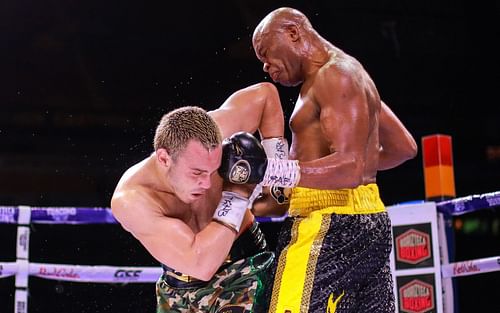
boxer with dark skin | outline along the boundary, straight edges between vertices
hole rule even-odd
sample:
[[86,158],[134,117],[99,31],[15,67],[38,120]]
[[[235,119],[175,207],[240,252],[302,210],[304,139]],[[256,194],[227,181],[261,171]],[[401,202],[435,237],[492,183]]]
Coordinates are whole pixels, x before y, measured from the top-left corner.
[[273,81],[285,86],[297,86],[301,83],[300,93],[290,120],[290,128],[293,135],[289,158],[300,160],[301,170],[300,186],[331,189],[354,187],[376,181],[377,170],[392,168],[416,156],[417,146],[412,136],[386,104],[382,102],[375,85],[369,75],[358,61],[324,39],[314,30],[305,16],[296,10],[285,8],[275,11],[266,17],[254,31],[253,44],[257,57],[263,64],[263,70],[269,74]]
[[[238,131],[254,132],[259,131],[262,138],[283,136],[284,119],[278,94],[275,86],[269,83],[259,83],[235,92],[217,110],[206,112],[191,108],[166,114],[157,128],[155,139],[155,152],[126,171],[118,183],[111,200],[112,212],[124,228],[137,238],[153,257],[169,269],[156,286],[164,294],[158,294],[158,312],[167,312],[177,305],[178,309],[209,311],[225,303],[236,304],[225,300],[212,304],[206,295],[206,288],[218,288],[210,285],[194,296],[180,295],[174,287],[169,285],[168,280],[175,276],[179,281],[210,281],[227,258],[234,241],[252,226],[254,217],[244,206],[243,220],[237,226],[214,220],[214,214],[222,202],[221,191],[231,191],[244,200],[250,196],[256,184],[238,184],[224,183],[218,172],[222,157],[221,140]],[[182,142],[190,130],[196,135],[183,146],[176,147],[175,142]],[[197,299],[187,307],[177,303],[179,297]],[[169,140],[170,147],[162,146]]]
[[[273,81],[285,86],[300,86],[299,95],[289,122],[292,135],[290,159],[298,160],[299,177],[292,192],[289,214],[293,217],[280,237],[279,256],[269,312],[394,312],[392,285],[388,264],[391,245],[390,221],[379,198],[375,175],[380,170],[390,169],[416,156],[417,146],[412,136],[396,116],[382,100],[371,77],[356,59],[335,46],[318,34],[304,14],[292,8],[281,8],[269,13],[257,26],[252,37],[254,52]],[[304,234],[305,225],[318,214],[317,230]],[[307,251],[311,255],[301,263],[298,260]],[[316,227],[316,224],[307,224],[307,230]],[[301,247],[311,247],[300,251]]]

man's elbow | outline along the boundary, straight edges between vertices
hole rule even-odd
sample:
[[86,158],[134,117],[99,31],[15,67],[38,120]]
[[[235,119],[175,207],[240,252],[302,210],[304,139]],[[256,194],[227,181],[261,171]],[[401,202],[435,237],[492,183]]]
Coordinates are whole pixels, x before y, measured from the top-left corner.
[[351,176],[351,182],[347,184],[349,185],[346,187],[351,188],[355,188],[363,184],[364,178],[363,173],[358,171],[357,171],[352,175]]
[[338,176],[343,178],[333,184],[340,184],[337,186],[329,186],[324,189],[354,188],[356,188],[362,184],[364,180],[364,171],[365,161],[362,157],[354,155],[346,155],[340,171]]
[[203,261],[203,258],[196,256],[190,255],[190,257],[185,256],[184,260],[181,256],[177,261],[181,264],[174,264],[169,262],[170,258],[165,255],[160,254],[155,256],[155,257],[160,263],[165,264],[170,267],[175,268],[175,270],[183,273],[199,280],[205,281],[209,281],[214,275],[217,272],[218,266],[212,266]]
[[207,282],[205,281],[210,281],[215,274],[216,272],[216,270],[201,270],[197,276],[197,278],[201,280]]
[[216,262],[210,261],[211,259],[207,257],[206,252],[199,250],[192,256],[193,260],[190,271],[192,276],[203,281],[209,281],[214,276],[221,265]]
[[278,94],[278,92],[277,87],[273,84],[269,82],[261,82],[254,85],[262,92],[266,95],[271,95]]
[[350,175],[346,173],[348,178],[345,182],[345,188],[355,188],[359,186],[363,183],[364,177],[364,162],[363,162],[359,159],[354,158],[352,163],[352,167],[349,171]]
[[215,274],[216,274],[218,269],[220,266],[201,265],[200,263],[194,270],[192,276],[203,281],[208,281],[212,279]]
[[408,160],[412,159],[416,157],[418,152],[418,147],[415,141],[413,140],[412,139],[408,146],[405,153],[406,155],[406,160]]
[[384,153],[390,158],[396,160],[400,163],[410,160],[416,157],[418,152],[418,147],[416,143],[412,138],[405,143],[395,147],[392,149],[383,149]]

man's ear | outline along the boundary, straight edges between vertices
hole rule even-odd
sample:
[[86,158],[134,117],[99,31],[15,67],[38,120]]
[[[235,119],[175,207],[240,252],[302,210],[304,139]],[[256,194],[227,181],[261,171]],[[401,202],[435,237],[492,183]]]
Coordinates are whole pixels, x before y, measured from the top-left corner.
[[171,165],[172,161],[171,157],[168,153],[166,149],[162,148],[161,148],[156,151],[156,157],[159,163],[163,166],[168,167]]
[[293,43],[299,40],[300,38],[300,33],[299,29],[296,24],[289,24],[285,26],[286,33]]

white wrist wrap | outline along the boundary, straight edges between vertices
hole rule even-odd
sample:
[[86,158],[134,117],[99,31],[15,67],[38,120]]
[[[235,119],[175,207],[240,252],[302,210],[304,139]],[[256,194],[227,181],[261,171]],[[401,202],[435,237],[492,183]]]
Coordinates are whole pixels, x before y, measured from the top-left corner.
[[297,186],[300,179],[300,168],[298,160],[288,160],[272,159],[268,159],[268,163],[267,168],[261,185],[267,186],[288,187],[290,188]]
[[249,201],[248,199],[236,193],[227,191],[222,191],[222,197],[214,213],[213,219],[228,227],[233,229],[238,233],[246,211],[248,207]]
[[[283,137],[276,137],[262,140],[261,142],[268,158],[273,158],[283,160],[287,160],[289,155],[289,149],[287,139]],[[270,194],[276,201],[279,205],[289,202],[290,189],[277,185],[270,185]]]
[[261,143],[264,148],[265,151],[268,158],[284,159],[288,159],[289,150],[288,149],[288,143],[286,138],[280,137],[276,137],[274,138],[270,138],[262,140]]

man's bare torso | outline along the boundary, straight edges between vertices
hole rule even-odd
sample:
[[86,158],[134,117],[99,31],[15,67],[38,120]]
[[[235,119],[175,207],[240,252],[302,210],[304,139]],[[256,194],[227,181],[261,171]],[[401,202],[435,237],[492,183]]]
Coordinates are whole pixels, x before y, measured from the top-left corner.
[[146,206],[139,206],[145,210],[151,210],[146,214],[155,214],[163,216],[175,218],[181,220],[192,229],[193,233],[197,233],[207,225],[211,220],[218,203],[221,197],[222,183],[222,179],[217,175],[213,175],[212,182],[212,187],[198,200],[190,204],[187,204],[181,201],[172,193],[165,190],[161,190],[157,183],[160,178],[156,177],[155,171],[153,170],[155,158],[154,154],[135,165],[125,172],[117,186],[115,193],[125,192],[128,196],[132,206],[139,196],[144,200],[144,196],[150,205]]
[[[300,93],[290,120],[290,128],[292,132],[292,140],[290,158],[305,161],[319,159],[336,152],[336,143],[333,138],[326,136],[324,130],[324,124],[331,121],[322,120],[322,114],[321,104],[316,102],[315,93],[319,92],[316,80],[323,70],[327,67],[332,67],[333,75],[344,75],[353,81],[359,93],[363,93],[362,100],[352,110],[365,110],[368,114],[369,130],[365,145],[365,165],[363,174],[363,184],[374,182],[378,164],[379,141],[378,136],[378,116],[380,109],[380,99],[374,83],[358,61],[339,50],[332,47],[330,51],[331,56],[329,61],[320,68],[315,75],[305,80],[301,88]],[[327,92],[336,92],[337,86],[332,85]],[[335,131],[340,131],[339,126],[331,125]],[[328,105],[342,105],[342,103],[331,103]],[[341,138],[341,140],[352,140],[352,138]]]

